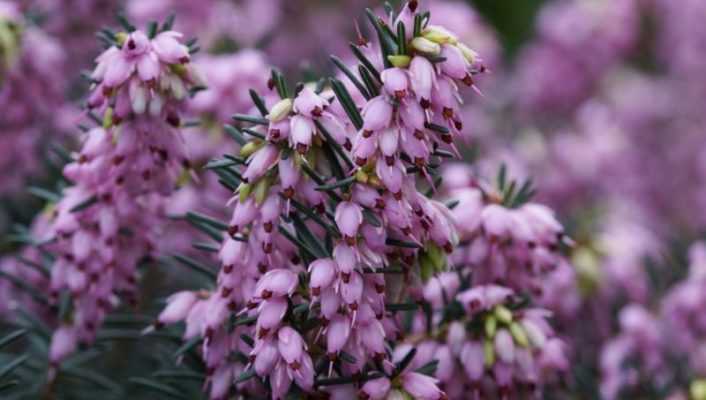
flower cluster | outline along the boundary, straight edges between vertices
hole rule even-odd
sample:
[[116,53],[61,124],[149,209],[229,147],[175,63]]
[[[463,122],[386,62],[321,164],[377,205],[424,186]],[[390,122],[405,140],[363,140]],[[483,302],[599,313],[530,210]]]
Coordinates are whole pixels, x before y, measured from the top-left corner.
[[[640,5],[638,1],[630,0],[615,4],[607,0],[593,1],[580,1],[572,2],[552,2],[542,9],[538,18],[538,34],[540,39],[524,50],[519,63],[517,83],[520,106],[529,113],[546,113],[551,110],[558,112],[570,110],[589,96],[595,86],[606,71],[617,64],[635,47],[639,31],[640,19]],[[551,84],[542,80],[546,79],[563,84]]]
[[[445,395],[439,388],[425,386],[437,380],[396,365],[388,343],[401,334],[395,308],[387,304],[406,299],[406,287],[422,289],[421,283],[446,267],[445,259],[458,241],[447,206],[420,193],[415,171],[432,182],[438,160],[452,155],[443,148],[455,150],[453,141],[462,123],[458,111],[458,83],[473,86],[473,75],[483,70],[478,56],[442,27],[434,26],[417,11],[418,3],[409,1],[398,17],[388,21],[399,29],[395,53],[382,52],[384,58],[373,61],[362,54],[371,53],[372,45],[361,43],[359,76],[338,63],[359,91],[356,103],[340,81],[332,79],[330,88],[300,84],[292,97],[281,74],[273,73],[270,82],[281,98],[276,102],[255,97],[260,116],[235,116],[244,126],[232,129],[243,141],[239,156],[219,168],[231,175],[235,206],[219,255],[221,264],[216,291],[178,295],[160,317],[157,326],[185,319],[187,339],[195,334],[204,337],[202,352],[208,368],[212,399],[224,398],[234,377],[256,375],[262,379],[236,384],[241,393],[263,392],[262,382],[268,382],[272,399],[284,398],[287,393],[323,391],[344,393],[350,385],[327,384],[327,379],[354,382],[356,376],[376,378],[370,364],[378,362],[391,390],[437,400]],[[392,288],[388,286],[387,269],[398,275]],[[313,366],[326,362],[329,379]],[[376,28],[388,27],[386,22],[373,18]],[[241,353],[241,357],[226,357],[231,352]],[[239,171],[230,166],[242,164]],[[363,75],[371,78],[362,84]]]
[[65,81],[54,79],[53,72],[64,70],[67,61],[64,49],[56,40],[37,28],[27,25],[17,5],[11,2],[0,1],[0,33],[3,39],[0,45],[0,106],[3,110],[3,117],[0,121],[0,146],[6,155],[0,160],[0,166],[14,171],[10,174],[4,174],[0,182],[0,193],[5,194],[20,187],[28,176],[37,172],[40,164],[38,157],[42,135],[57,129],[59,122],[57,111],[64,103],[63,97],[66,86]]
[[180,34],[170,31],[164,31],[151,38],[139,30],[115,34],[116,43],[99,56],[92,77],[94,81],[88,105],[90,112],[102,115],[103,126],[93,128],[86,133],[81,149],[64,169],[64,175],[73,184],[64,190],[63,196],[53,207],[50,221],[43,235],[44,248],[55,255],[49,286],[50,295],[55,302],[66,293],[70,298],[71,310],[63,318],[53,337],[50,352],[50,361],[55,364],[74,351],[79,343],[90,343],[107,312],[116,307],[121,298],[134,299],[137,280],[137,264],[152,253],[154,245],[154,230],[159,223],[163,198],[173,191],[178,177],[189,164],[178,130],[180,124],[179,109],[191,86],[199,82],[189,63],[190,58],[187,48],[179,42]]

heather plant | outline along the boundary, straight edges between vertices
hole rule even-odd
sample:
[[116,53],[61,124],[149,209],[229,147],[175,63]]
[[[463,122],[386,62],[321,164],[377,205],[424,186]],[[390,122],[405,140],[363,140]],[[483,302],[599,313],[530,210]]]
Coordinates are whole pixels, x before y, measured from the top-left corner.
[[[447,0],[410,1],[362,6],[368,2],[186,1],[35,0],[24,3],[0,2],[0,105],[0,136],[9,143],[0,165],[20,173],[3,175],[1,192],[20,200],[23,188],[46,203],[29,225],[14,224],[0,255],[0,397],[12,399],[437,399],[706,399],[704,300],[703,189],[696,183],[703,175],[703,89],[698,80],[703,13],[698,1],[546,1],[537,11],[534,34],[515,44],[502,20],[488,11],[505,5]],[[119,29],[102,28],[118,12]]]

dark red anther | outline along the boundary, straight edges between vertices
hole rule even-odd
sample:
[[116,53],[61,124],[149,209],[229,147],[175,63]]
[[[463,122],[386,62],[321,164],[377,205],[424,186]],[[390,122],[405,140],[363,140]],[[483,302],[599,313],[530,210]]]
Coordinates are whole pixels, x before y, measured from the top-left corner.
[[454,110],[448,107],[444,107],[442,111],[443,118],[450,119],[454,116]]
[[356,245],[356,238],[354,237],[349,236],[345,236],[345,241],[348,245],[352,247]]
[[167,122],[174,127],[179,127],[180,125],[180,121],[179,117],[176,113],[172,112],[171,112],[167,114],[166,119]]
[[228,227],[228,233],[231,237],[235,236],[239,229],[240,228],[236,225],[232,225]]
[[453,250],[453,247],[451,243],[450,242],[446,242],[443,247],[446,253],[451,254]]

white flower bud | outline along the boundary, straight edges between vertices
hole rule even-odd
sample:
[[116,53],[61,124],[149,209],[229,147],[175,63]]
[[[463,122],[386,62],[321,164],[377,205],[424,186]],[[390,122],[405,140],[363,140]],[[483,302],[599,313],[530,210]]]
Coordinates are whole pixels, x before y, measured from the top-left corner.
[[422,37],[439,44],[456,44],[458,40],[456,36],[443,27],[434,25],[430,25],[422,31]]
[[437,43],[423,37],[417,37],[412,40],[411,44],[414,49],[421,53],[427,55],[436,56],[441,53],[441,46]]
[[274,105],[267,116],[267,119],[273,122],[278,122],[282,120],[286,117],[291,113],[293,107],[293,103],[291,99],[283,99]]

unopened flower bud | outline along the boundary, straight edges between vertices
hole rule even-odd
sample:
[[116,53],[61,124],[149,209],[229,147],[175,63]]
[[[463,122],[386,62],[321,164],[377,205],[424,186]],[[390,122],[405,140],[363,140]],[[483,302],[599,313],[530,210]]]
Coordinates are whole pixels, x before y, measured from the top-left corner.
[[501,322],[505,324],[509,324],[513,321],[512,313],[510,310],[505,307],[501,305],[499,305],[495,307],[494,312],[495,317]]
[[433,42],[440,44],[453,44],[457,43],[457,38],[454,34],[450,32],[445,28],[441,26],[433,25],[428,25],[422,32],[422,36],[427,39]]
[[423,54],[433,56],[438,56],[441,52],[441,46],[437,43],[423,37],[417,37],[412,40],[411,44],[414,49]]
[[75,351],[77,347],[78,335],[75,329],[71,327],[62,326],[53,333],[49,354],[50,362],[56,364]]
[[492,367],[495,363],[495,352],[494,348],[493,341],[487,338],[484,342],[483,348],[484,358],[484,362],[486,367]]
[[411,61],[411,57],[406,55],[390,55],[388,56],[388,60],[394,67],[401,68],[406,68],[410,65]]
[[249,157],[262,147],[265,143],[259,140],[254,140],[247,143],[241,147],[239,154],[242,157]]
[[197,299],[197,297],[195,293],[191,291],[181,291],[169,297],[167,306],[160,314],[158,318],[159,323],[164,324],[172,324],[185,319]]
[[484,328],[486,336],[490,338],[494,337],[497,329],[497,320],[494,315],[488,315],[485,320],[484,323]]
[[288,98],[281,100],[272,107],[266,118],[272,122],[278,122],[282,120],[290,114],[293,108],[293,101]]
[[525,329],[520,324],[516,322],[512,322],[509,327],[512,335],[517,344],[523,347],[529,347],[529,341]]

